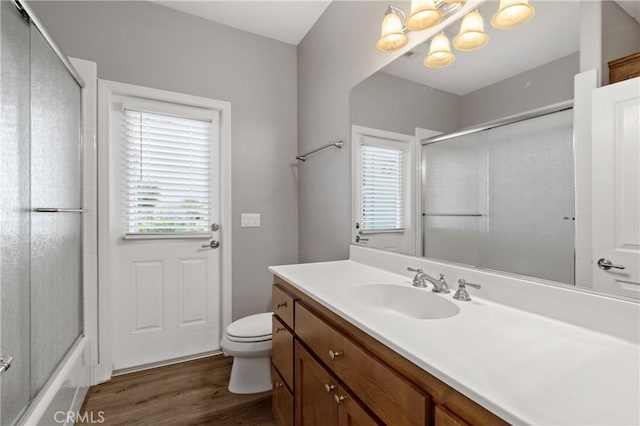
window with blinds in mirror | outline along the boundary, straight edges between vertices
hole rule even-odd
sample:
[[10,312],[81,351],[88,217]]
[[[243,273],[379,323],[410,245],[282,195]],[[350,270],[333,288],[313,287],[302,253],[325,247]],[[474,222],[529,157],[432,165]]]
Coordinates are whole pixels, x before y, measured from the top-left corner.
[[363,231],[379,231],[400,230],[404,228],[405,219],[404,215],[405,209],[404,202],[405,198],[404,165],[404,150],[395,148],[362,144],[360,149],[361,191],[361,221],[360,226]]
[[122,112],[123,173],[125,204],[123,211],[127,237],[150,235],[192,236],[209,232],[210,220],[212,178],[211,143],[212,135],[219,130],[216,112],[178,106],[173,112],[170,104],[147,105],[124,102]]

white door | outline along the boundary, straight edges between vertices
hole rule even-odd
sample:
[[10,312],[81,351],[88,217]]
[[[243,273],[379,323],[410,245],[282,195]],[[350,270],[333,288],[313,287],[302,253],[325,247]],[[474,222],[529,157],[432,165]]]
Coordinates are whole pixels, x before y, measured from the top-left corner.
[[415,136],[356,126],[352,126],[352,180],[353,186],[352,243],[410,254],[414,254],[416,247],[416,231],[414,214],[415,162]]
[[594,289],[636,298],[640,298],[640,87],[640,77],[597,89],[593,93],[592,121],[593,125],[593,172],[592,176],[593,198],[592,206],[593,216],[593,283]]
[[219,351],[222,328],[228,323],[223,307],[228,304],[221,286],[221,256],[225,243],[221,221],[222,165],[221,157],[222,111],[124,94],[112,94],[109,103],[109,238],[113,369],[119,370]]

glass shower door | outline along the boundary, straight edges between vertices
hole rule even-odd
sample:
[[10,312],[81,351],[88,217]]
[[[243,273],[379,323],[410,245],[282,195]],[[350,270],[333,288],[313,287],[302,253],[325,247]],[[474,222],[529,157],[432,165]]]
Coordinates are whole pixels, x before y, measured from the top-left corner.
[[82,207],[81,144],[81,89],[37,28],[31,25],[31,203],[33,211],[40,208],[61,209],[58,213],[32,211],[31,219],[31,394],[34,398],[55,370],[82,331],[82,313],[81,290],[82,286],[81,217],[78,210]]
[[[12,357],[11,366],[0,375],[0,425],[12,425],[18,420],[55,371],[82,332],[82,264],[81,191],[82,187],[81,154],[81,89],[50,45],[34,24],[25,19],[12,2],[0,0],[0,288],[0,357]],[[56,212],[37,210],[43,208],[60,209]]]
[[0,376],[0,425],[10,425],[19,417],[30,401],[30,198],[30,60],[29,56],[30,28],[12,3],[7,1],[0,1],[0,107],[1,113],[0,126],[0,356],[13,358],[10,368]]

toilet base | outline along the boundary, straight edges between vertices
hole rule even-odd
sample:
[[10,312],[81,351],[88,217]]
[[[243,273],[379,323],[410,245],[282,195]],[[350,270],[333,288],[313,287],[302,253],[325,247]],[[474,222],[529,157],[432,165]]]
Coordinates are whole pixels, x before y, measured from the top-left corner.
[[234,359],[228,388],[231,393],[238,394],[248,394],[264,392],[272,389],[271,368],[271,360],[270,356],[253,358],[236,357]]

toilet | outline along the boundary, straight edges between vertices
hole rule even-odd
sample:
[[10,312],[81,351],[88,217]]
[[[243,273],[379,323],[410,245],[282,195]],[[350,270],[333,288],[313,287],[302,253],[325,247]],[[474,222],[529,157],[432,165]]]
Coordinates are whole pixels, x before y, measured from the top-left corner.
[[226,329],[221,341],[221,348],[225,354],[234,357],[230,379],[228,387],[229,391],[236,394],[247,394],[263,392],[272,389],[271,372],[272,326],[272,312],[268,312],[245,317],[231,323]]

